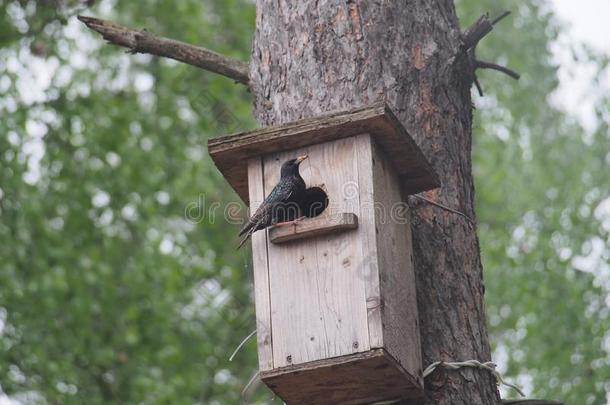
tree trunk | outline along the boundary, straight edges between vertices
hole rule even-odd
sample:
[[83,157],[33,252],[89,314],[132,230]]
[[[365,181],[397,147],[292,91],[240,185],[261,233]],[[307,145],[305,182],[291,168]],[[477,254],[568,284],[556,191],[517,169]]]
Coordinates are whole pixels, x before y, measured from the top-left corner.
[[[426,196],[473,218],[473,181],[471,171],[471,128],[472,122],[470,88],[472,77],[471,69],[461,49],[461,37],[453,3],[449,0],[376,1],[314,0],[285,1],[257,0],[256,34],[250,70],[251,87],[255,98],[255,115],[262,125],[278,124],[335,110],[355,107],[383,99],[389,103],[423,150],[441,178],[442,187]],[[490,357],[483,303],[484,286],[476,231],[465,218],[426,204],[413,207],[413,232],[418,303],[424,366],[438,360],[457,361],[472,359],[488,361]],[[456,371],[437,371],[426,379],[427,404],[499,404],[499,397],[493,377],[487,371],[469,368]]]

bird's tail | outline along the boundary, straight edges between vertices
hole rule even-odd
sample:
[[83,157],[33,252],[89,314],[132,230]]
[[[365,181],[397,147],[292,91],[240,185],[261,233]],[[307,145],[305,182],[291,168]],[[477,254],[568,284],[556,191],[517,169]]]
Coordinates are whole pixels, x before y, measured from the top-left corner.
[[240,230],[238,234],[238,236],[241,236],[247,232],[251,226],[250,222],[248,221]]
[[237,250],[239,250],[251,236],[253,232],[250,228],[240,242],[237,248]]

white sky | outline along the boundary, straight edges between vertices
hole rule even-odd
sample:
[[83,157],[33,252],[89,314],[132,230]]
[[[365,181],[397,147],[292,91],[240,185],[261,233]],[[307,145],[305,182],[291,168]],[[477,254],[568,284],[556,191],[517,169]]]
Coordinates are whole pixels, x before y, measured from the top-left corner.
[[584,42],[594,47],[598,50],[610,55],[610,0],[552,0],[554,9],[560,18],[567,22],[571,26],[569,33],[575,40]]
[[566,29],[561,35],[553,50],[561,67],[559,71],[560,86],[559,90],[552,99],[555,104],[576,116],[581,124],[588,130],[593,130],[596,126],[594,110],[595,101],[605,94],[610,93],[610,72],[606,72],[601,86],[593,84],[596,73],[596,65],[582,63],[574,64],[565,45],[579,43],[586,44],[594,50],[610,57],[610,0],[550,0],[557,15],[566,25]]

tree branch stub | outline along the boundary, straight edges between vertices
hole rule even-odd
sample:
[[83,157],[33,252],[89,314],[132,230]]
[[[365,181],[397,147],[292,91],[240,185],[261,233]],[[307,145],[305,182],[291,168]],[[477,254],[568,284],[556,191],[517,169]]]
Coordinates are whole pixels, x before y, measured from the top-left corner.
[[463,33],[463,46],[464,50],[468,50],[476,46],[480,40],[493,30],[493,26],[489,18],[488,14],[484,14],[473,24]]
[[466,53],[472,67],[472,81],[475,85],[480,96],[483,96],[483,90],[475,74],[476,69],[489,69],[501,72],[518,81],[520,77],[518,73],[504,66],[498,64],[477,60],[475,51],[478,44],[487,34],[493,30],[493,26],[506,17],[512,12],[506,11],[491,21],[487,13],[483,15],[462,34],[462,51]]

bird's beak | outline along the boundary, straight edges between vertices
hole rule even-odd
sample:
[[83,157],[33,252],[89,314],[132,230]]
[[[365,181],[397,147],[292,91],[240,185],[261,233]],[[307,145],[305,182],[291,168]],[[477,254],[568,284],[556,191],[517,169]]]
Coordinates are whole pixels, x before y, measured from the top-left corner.
[[303,155],[298,157],[297,158],[296,160],[297,164],[299,164],[303,161],[308,158],[308,155]]

